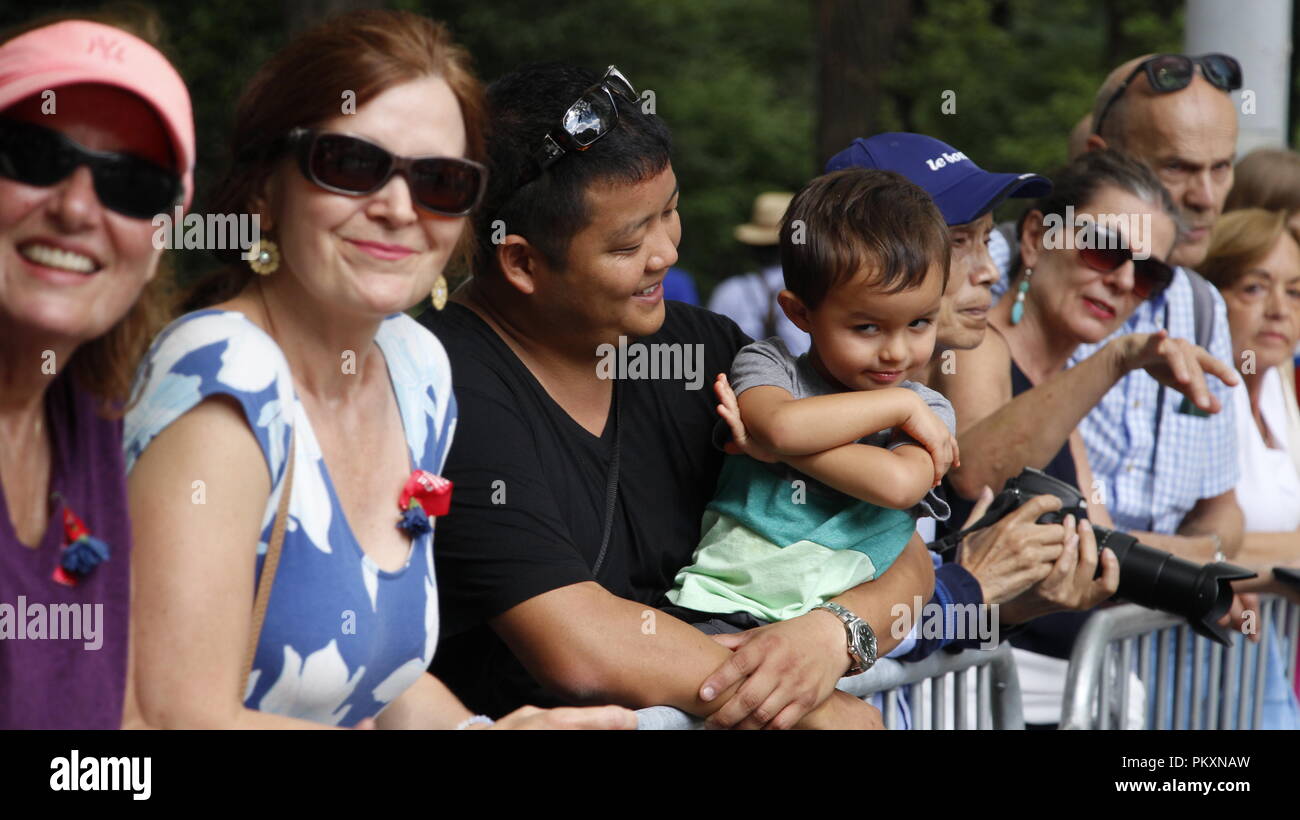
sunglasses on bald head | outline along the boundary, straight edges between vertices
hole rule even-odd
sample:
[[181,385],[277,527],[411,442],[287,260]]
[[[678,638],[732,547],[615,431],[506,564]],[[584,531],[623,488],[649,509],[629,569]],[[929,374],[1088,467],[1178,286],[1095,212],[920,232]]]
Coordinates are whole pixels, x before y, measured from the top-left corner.
[[99,151],[86,148],[60,132],[39,125],[0,117],[0,176],[34,187],[49,187],[67,179],[78,167],[85,166],[90,169],[96,196],[105,208],[134,219],[150,219],[180,203],[184,193],[182,180],[178,173],[131,154],[122,152]]
[[415,204],[425,210],[445,216],[459,217],[468,215],[479,202],[486,187],[487,169],[481,164],[465,158],[434,156],[409,158],[397,156],[368,140],[349,135],[297,127],[288,136],[289,143],[296,151],[301,171],[308,180],[329,191],[352,196],[368,195],[383,188],[395,174],[406,180]]
[[1219,89],[1229,93],[1242,87],[1242,73],[1240,63],[1234,58],[1225,54],[1213,53],[1194,57],[1180,54],[1163,54],[1154,56],[1140,63],[1117,89],[1104,106],[1093,127],[1093,133],[1100,134],[1102,126],[1109,111],[1139,74],[1145,73],[1150,87],[1156,93],[1163,94],[1172,93],[1186,88],[1194,78],[1195,68],[1199,65],[1206,80]]

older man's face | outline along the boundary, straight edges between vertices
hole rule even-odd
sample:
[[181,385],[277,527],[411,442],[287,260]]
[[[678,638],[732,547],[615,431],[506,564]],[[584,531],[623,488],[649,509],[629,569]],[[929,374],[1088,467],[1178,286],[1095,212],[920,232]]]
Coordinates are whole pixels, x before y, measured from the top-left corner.
[[[1221,213],[1233,179],[1233,165],[1238,129],[1235,107],[1230,96],[1208,83],[1198,71],[1192,83],[1185,89],[1174,93],[1154,95],[1136,95],[1130,100],[1123,151],[1146,162],[1158,175],[1181,210],[1188,231],[1181,238],[1171,260],[1177,264],[1194,267],[1203,262],[1209,246],[1210,232]],[[1135,82],[1146,83],[1144,76]]]

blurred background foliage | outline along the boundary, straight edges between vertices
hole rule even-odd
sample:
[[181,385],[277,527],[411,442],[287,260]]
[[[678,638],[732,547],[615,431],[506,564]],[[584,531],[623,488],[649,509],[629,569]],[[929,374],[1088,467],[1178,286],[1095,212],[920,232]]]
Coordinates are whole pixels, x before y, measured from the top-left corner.
[[[948,141],[990,171],[1049,171],[1065,161],[1068,130],[1090,109],[1095,88],[1111,66],[1146,51],[1179,50],[1183,29],[1181,0],[619,0],[569,0],[544,4],[533,0],[394,0],[386,5],[411,9],[447,21],[474,56],[481,76],[488,81],[522,62],[562,58],[597,69],[616,62],[639,88],[654,90],[658,112],[673,127],[684,231],[680,265],[694,274],[704,295],[721,278],[750,269],[749,255],[731,238],[734,225],[747,221],[755,194],[772,189],[794,190],[818,172],[825,159],[853,138],[885,130],[920,131]],[[197,208],[225,163],[223,145],[234,100],[254,68],[296,31],[335,11],[376,2],[340,0],[291,0],[279,5],[259,0],[197,0],[149,3],[166,25],[165,48],[191,86],[200,142]],[[0,0],[0,27],[23,23],[40,14],[103,8],[100,4],[54,0],[35,9],[27,2]],[[187,275],[207,267],[212,261],[191,252],[177,262]],[[955,113],[943,113],[944,92],[950,90]]]

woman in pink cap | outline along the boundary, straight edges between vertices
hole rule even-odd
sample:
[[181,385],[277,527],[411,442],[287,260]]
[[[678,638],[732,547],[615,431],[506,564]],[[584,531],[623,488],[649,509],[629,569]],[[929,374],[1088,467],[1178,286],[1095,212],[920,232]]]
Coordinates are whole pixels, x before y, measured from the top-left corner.
[[157,280],[161,250],[154,247],[152,217],[189,201],[194,138],[189,96],[179,75],[159,52],[139,38],[109,25],[73,20],[31,29],[0,44],[0,488],[0,728],[116,728],[121,725],[127,672],[131,550],[120,417],[134,368],[164,306]]

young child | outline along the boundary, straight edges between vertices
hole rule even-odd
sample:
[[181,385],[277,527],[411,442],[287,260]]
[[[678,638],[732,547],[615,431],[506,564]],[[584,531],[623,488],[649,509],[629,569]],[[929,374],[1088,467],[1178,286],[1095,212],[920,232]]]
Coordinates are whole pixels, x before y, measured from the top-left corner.
[[[691,564],[679,572],[667,598],[679,608],[720,615],[734,628],[794,618],[887,570],[913,536],[916,516],[948,517],[948,504],[933,490],[957,453],[952,405],[940,394],[905,378],[929,362],[935,342],[935,320],[946,284],[950,247],[944,220],[924,190],[889,171],[850,169],[818,177],[803,188],[790,204],[781,228],[780,241],[786,288],[778,297],[786,316],[813,339],[809,353],[795,357],[778,336],[743,347],[733,361],[730,382],[738,399],[739,419],[735,419],[723,377],[719,377],[723,416],[749,439],[736,443],[745,454],[728,456],[702,523],[702,539]],[[825,484],[800,471],[816,472]]]

